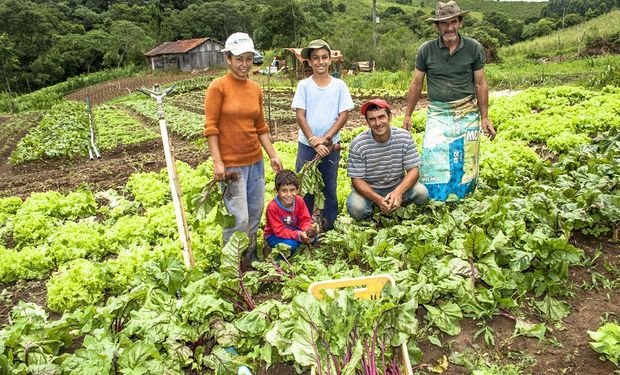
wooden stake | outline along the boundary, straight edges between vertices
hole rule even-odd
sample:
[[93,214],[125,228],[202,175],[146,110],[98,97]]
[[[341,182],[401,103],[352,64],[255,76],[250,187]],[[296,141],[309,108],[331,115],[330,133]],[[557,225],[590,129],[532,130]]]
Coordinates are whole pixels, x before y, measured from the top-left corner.
[[157,103],[157,112],[164,151],[171,192],[179,234],[179,238],[182,246],[185,265],[187,269],[191,269],[195,267],[195,261],[191,245],[191,240],[188,228],[187,221],[182,201],[182,193],[180,185],[171,143],[168,136],[167,125],[164,117],[163,98],[174,89],[174,85],[162,92],[158,83],[156,84],[153,91],[142,88],[137,90],[155,99]]

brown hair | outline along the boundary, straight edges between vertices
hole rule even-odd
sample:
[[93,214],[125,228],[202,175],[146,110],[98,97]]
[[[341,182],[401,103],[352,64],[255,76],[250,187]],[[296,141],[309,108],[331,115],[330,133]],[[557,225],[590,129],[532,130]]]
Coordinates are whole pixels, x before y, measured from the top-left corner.
[[391,111],[389,107],[383,107],[376,104],[372,104],[368,105],[364,114],[366,119],[368,119],[367,116],[368,111],[374,111],[378,109],[384,108],[388,116],[391,116]]
[[280,171],[276,174],[275,182],[276,193],[282,185],[293,185],[297,188],[299,188],[299,183],[296,175],[293,171],[285,169]]

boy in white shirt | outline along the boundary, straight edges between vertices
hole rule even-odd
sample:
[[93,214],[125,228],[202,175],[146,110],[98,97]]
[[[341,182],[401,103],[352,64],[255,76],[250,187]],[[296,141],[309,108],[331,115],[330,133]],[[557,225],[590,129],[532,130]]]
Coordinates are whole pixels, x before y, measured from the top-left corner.
[[[311,42],[301,53],[302,57],[308,60],[313,72],[311,76],[299,82],[292,103],[292,108],[296,110],[296,117],[299,127],[296,169],[298,173],[305,163],[313,159],[317,154],[323,158],[318,166],[324,182],[325,205],[321,213],[322,231],[331,230],[338,213],[338,203],[336,193],[337,180],[340,151],[330,151],[329,146],[339,142],[340,131],[348,119],[348,111],[355,107],[345,82],[328,74],[331,61],[331,49],[325,41],[319,39]],[[304,200],[312,216],[314,207],[314,195],[305,195]]]

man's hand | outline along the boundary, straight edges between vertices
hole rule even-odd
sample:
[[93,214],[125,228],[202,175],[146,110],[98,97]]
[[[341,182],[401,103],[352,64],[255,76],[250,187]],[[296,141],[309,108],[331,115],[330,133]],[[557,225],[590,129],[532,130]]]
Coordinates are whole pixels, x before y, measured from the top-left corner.
[[392,191],[385,196],[384,200],[387,204],[389,208],[390,212],[400,208],[400,207],[402,203],[402,195],[395,191]]
[[217,161],[214,160],[214,179],[217,181],[224,181],[225,177],[225,168],[223,163],[221,160]]
[[484,118],[481,122],[481,126],[483,131],[483,134],[487,136],[491,141],[494,140],[494,139],[496,135],[496,131],[493,125],[488,118]]
[[277,173],[283,169],[283,167],[279,158],[275,157],[270,159],[270,163],[273,171]]
[[412,126],[412,123],[411,116],[408,116],[406,114],[403,120],[403,128],[406,130],[410,130]]
[[389,206],[389,202],[386,201],[385,197],[380,197],[375,203],[379,208],[382,213],[386,214],[391,212],[391,210]]

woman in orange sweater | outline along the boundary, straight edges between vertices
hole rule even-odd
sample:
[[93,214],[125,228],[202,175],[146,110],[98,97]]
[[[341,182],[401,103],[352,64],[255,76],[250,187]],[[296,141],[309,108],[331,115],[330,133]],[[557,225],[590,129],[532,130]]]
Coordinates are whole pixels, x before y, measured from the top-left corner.
[[234,227],[223,229],[223,239],[225,245],[235,231],[245,232],[251,240],[248,255],[255,256],[256,250],[256,236],[264,205],[264,168],[261,144],[269,156],[272,169],[277,172],[283,168],[272,144],[264,118],[262,92],[260,86],[249,79],[255,49],[252,39],[245,33],[233,33],[226,41],[224,51],[229,70],[225,76],[215,79],[207,89],[205,100],[205,131],[214,167],[214,178],[220,182],[223,189],[226,172],[238,172],[240,177],[235,181],[226,181],[228,188],[224,201],[228,211],[237,218]]

